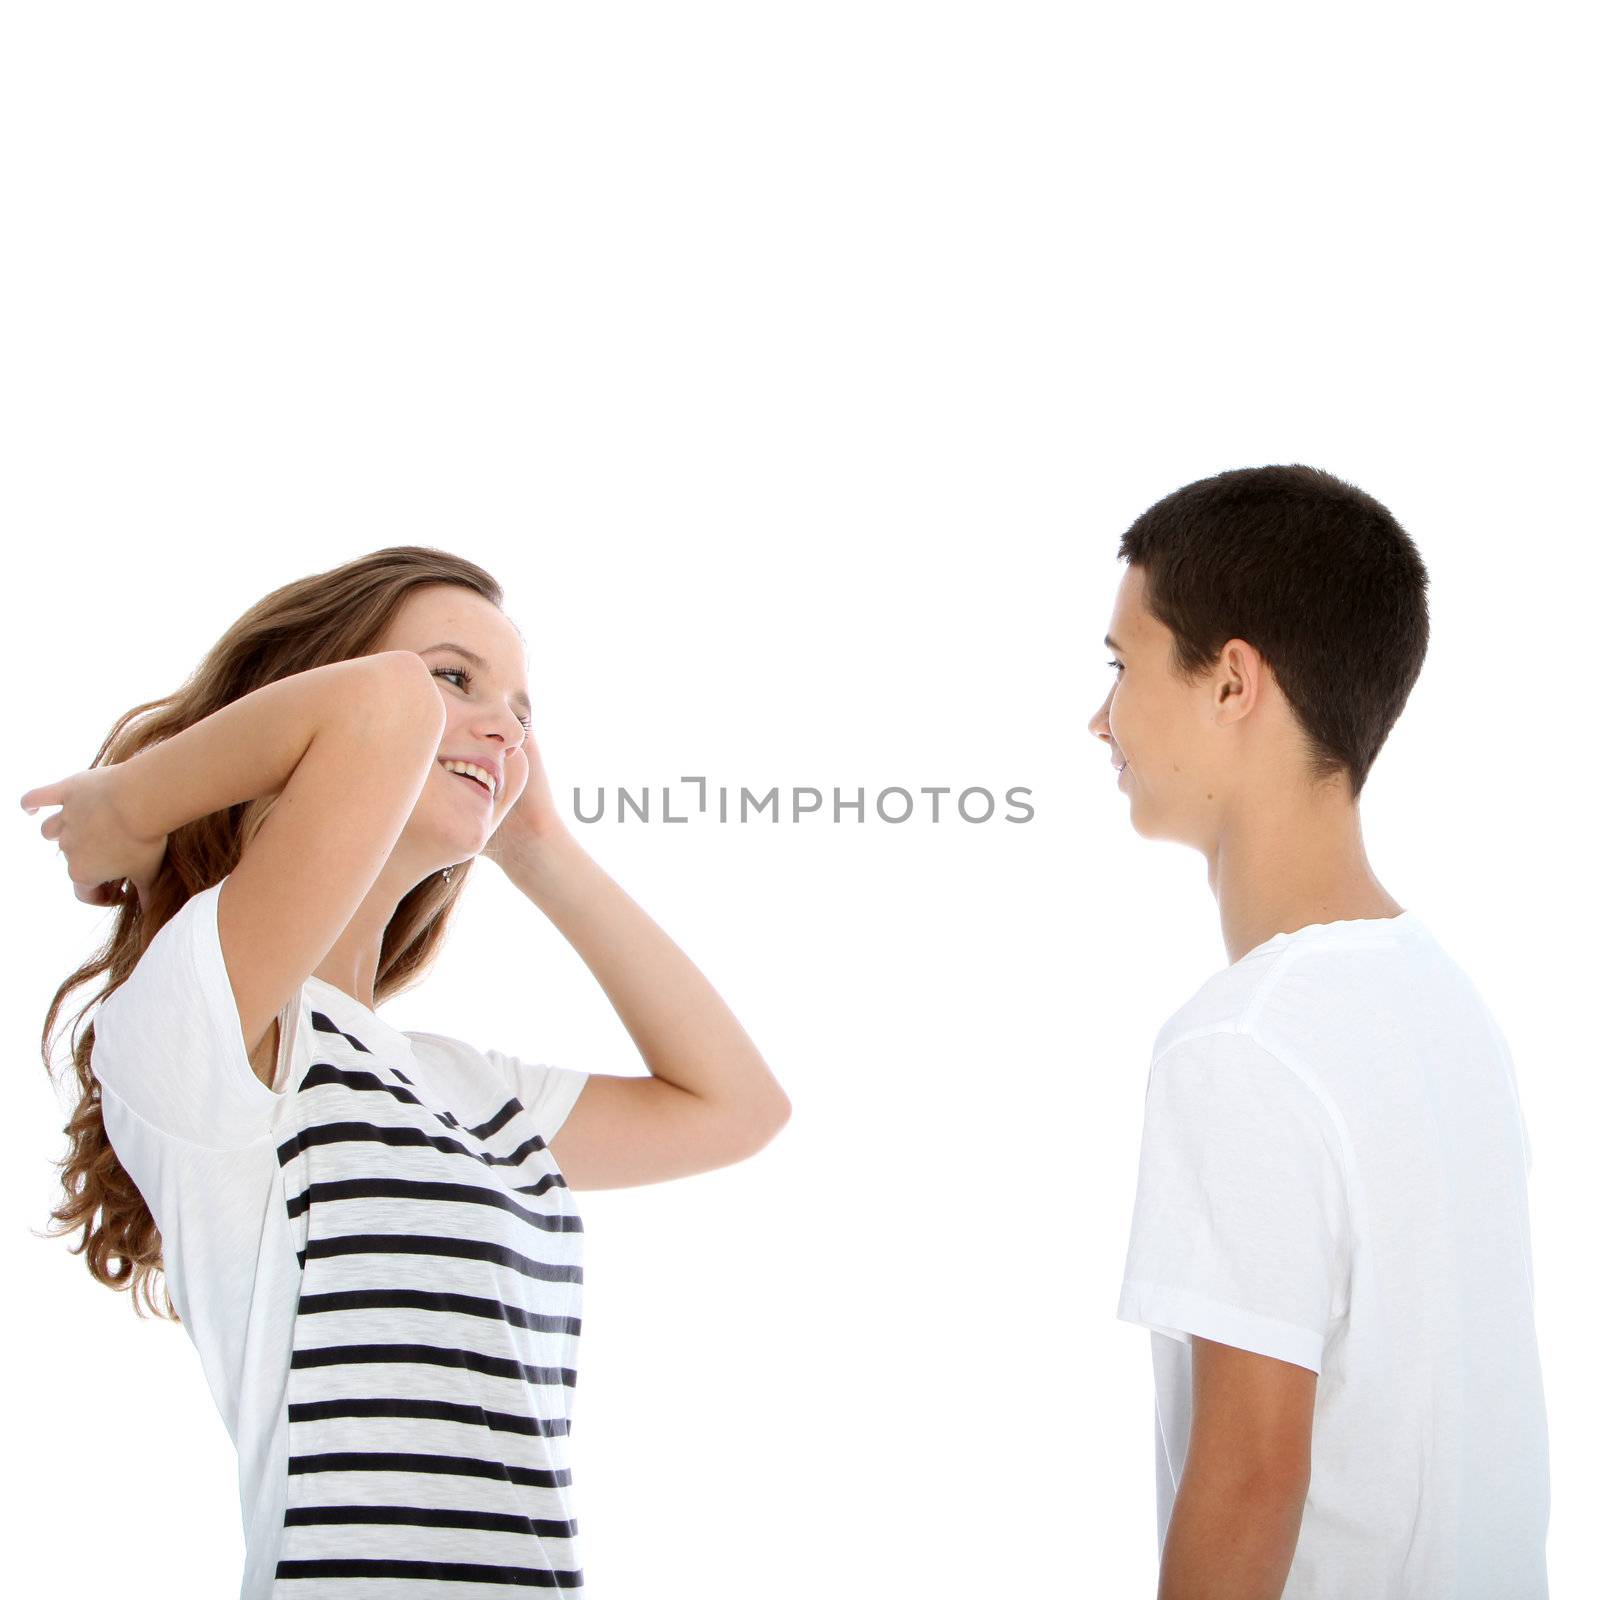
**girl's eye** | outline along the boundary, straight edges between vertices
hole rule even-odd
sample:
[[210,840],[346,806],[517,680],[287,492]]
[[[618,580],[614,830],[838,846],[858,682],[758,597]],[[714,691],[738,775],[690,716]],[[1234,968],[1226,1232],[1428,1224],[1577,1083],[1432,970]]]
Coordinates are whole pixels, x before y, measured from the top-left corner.
[[1106,663],[1120,673],[1124,669],[1123,664],[1113,658]]
[[[433,670],[433,676],[440,676],[451,675],[461,678],[463,691],[469,690],[472,680],[472,675],[467,669],[443,668]],[[525,731],[531,733],[531,719],[518,718]]]

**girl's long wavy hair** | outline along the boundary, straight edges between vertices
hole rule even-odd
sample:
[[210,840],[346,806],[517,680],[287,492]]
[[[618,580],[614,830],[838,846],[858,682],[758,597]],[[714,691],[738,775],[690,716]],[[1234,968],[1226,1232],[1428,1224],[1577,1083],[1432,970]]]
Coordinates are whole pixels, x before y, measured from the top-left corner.
[[[164,699],[137,705],[118,718],[90,766],[120,764],[267,684],[323,665],[375,653],[390,622],[412,590],[438,582],[460,584],[503,608],[502,589],[486,571],[464,558],[428,546],[394,546],[286,585],[261,598],[226,631],[182,687]],[[45,1237],[83,1230],[72,1252],[84,1254],[90,1274],[113,1290],[131,1289],[134,1309],[142,1317],[141,1298],[154,1315],[182,1322],[162,1280],[163,1307],[154,1298],[154,1282],[163,1265],[160,1234],[144,1198],[118,1160],[105,1131],[99,1085],[91,1070],[93,1022],[71,1038],[79,1099],[66,1125],[69,1151],[58,1163],[65,1199],[52,1211]],[[56,1019],[68,994],[106,974],[106,985],[74,1014],[74,1021],[125,982],[157,932],[190,898],[230,874],[276,801],[271,795],[200,817],[173,831],[143,912],[132,886],[124,884],[109,937],[57,989],[45,1019],[41,1043],[46,1069],[52,1078]],[[432,965],[470,870],[469,863],[457,868],[448,884],[435,872],[401,899],[384,933],[375,985],[377,1003],[409,987]]]

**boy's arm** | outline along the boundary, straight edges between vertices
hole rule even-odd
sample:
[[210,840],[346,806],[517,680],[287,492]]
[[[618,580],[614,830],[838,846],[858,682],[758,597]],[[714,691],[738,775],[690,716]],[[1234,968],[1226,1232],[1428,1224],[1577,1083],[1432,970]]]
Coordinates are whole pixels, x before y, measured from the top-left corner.
[[1298,1539],[1310,1474],[1312,1419],[1318,1374],[1308,1368],[1195,1336],[1192,1340],[1193,1412],[1189,1447],[1162,1554],[1158,1600],[1280,1600]]

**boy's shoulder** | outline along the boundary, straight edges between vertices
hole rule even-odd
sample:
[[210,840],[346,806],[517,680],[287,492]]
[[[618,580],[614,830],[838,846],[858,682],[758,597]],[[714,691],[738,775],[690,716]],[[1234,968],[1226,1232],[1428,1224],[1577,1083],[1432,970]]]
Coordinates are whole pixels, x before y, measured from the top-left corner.
[[1154,1057],[1186,1039],[1222,1032],[1247,1034],[1268,1045],[1282,1024],[1297,1034],[1296,1020],[1326,1029],[1342,1013],[1386,995],[1389,1000],[1412,989],[1420,1002],[1429,972],[1437,977],[1441,960],[1449,964],[1420,920],[1410,912],[1399,918],[1309,925],[1268,939],[1231,964],[1213,973],[1168,1017],[1156,1036]]
[[1254,953],[1208,976],[1195,992],[1168,1017],[1157,1033],[1152,1054],[1155,1059],[1185,1040],[1217,1033],[1239,1033],[1247,1031],[1247,1020],[1258,1011],[1260,997],[1276,963],[1272,959],[1258,960]]

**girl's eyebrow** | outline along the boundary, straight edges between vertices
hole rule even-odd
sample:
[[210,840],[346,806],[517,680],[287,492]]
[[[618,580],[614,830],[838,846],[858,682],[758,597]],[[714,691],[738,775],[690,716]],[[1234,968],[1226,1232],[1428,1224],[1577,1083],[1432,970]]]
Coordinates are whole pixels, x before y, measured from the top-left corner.
[[[424,654],[441,650],[449,650],[455,652],[481,671],[488,671],[488,664],[482,657],[460,645],[452,642],[443,642],[429,647],[417,653]],[[514,703],[526,714],[531,716],[532,709],[529,697],[524,693],[519,692],[513,696]]]
[[1121,645],[1119,644],[1108,634],[1104,641],[1107,646],[1113,649],[1126,653]]

